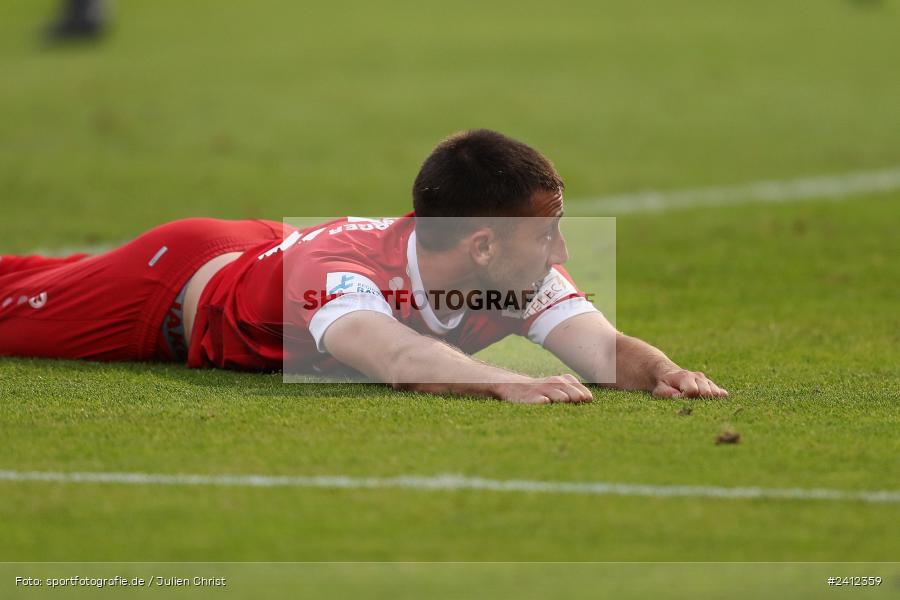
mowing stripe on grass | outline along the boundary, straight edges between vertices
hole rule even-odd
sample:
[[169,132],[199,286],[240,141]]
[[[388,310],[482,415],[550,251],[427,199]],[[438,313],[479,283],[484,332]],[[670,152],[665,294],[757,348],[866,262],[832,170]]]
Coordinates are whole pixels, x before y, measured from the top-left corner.
[[758,499],[856,501],[871,503],[900,503],[900,491],[850,491],[810,488],[783,488],[647,485],[604,482],[583,482],[508,480],[498,480],[447,474],[432,476],[402,476],[383,478],[371,477],[230,475],[168,474],[113,472],[70,472],[14,471],[0,471],[0,481],[24,482],[79,483],[184,486],[279,487],[340,489],[403,489],[433,491],[481,490],[501,492],[511,492],[660,497],[698,497],[728,499]]
[[900,190],[900,166],[881,170],[851,172],[840,174],[813,176],[784,180],[757,181],[737,185],[668,191],[649,191],[578,200],[573,200],[567,207],[567,213],[572,215],[591,216],[621,215],[633,213],[659,212],[704,206],[721,206],[746,203],[779,203],[809,201],[823,199],[838,200],[860,195]]

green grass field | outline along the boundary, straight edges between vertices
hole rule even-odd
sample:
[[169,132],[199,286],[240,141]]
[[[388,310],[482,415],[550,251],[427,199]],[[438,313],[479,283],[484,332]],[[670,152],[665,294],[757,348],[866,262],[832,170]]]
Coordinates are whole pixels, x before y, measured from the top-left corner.
[[[35,35],[54,2],[6,0],[0,17],[0,254],[114,244],[161,222],[186,216],[251,217],[402,213],[410,207],[409,187],[421,161],[440,138],[459,129],[488,126],[529,142],[552,157],[566,181],[570,209],[591,198],[648,189],[667,190],[897,167],[900,162],[900,12],[895,2],[575,2],[334,4],[136,1],[116,3],[116,31],[102,44],[43,49]],[[641,394],[597,391],[592,405],[524,407],[481,400],[396,393],[377,385],[284,385],[280,376],[189,370],[173,366],[0,359],[0,470],[371,476],[461,474],[486,478],[867,491],[900,489],[900,191],[839,200],[736,205],[623,215],[617,221],[617,326],[660,347],[682,366],[703,371],[732,392],[727,400],[662,401]],[[0,561],[900,561],[900,504],[849,501],[627,497],[502,492],[150,486],[0,481]],[[485,357],[514,362],[523,345],[513,339],[487,351]],[[741,432],[741,444],[716,446],[715,435],[728,428]],[[672,592],[661,575],[644,581],[656,595]],[[804,598],[826,589],[818,577]],[[573,590],[587,575],[565,577]]]

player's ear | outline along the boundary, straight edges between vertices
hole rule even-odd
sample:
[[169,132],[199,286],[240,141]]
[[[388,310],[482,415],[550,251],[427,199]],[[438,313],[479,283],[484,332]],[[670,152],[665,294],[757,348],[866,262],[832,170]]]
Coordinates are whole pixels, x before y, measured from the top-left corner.
[[494,257],[496,253],[498,239],[494,230],[488,227],[483,227],[472,232],[465,240],[469,254],[475,264],[482,267],[488,265]]

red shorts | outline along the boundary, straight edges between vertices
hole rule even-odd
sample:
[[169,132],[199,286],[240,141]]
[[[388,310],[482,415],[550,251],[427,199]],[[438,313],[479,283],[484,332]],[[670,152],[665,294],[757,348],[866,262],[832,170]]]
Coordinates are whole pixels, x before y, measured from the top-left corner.
[[137,360],[170,360],[174,358],[162,338],[161,325],[175,298],[199,267],[220,254],[244,250],[268,240],[282,240],[282,223],[258,220],[231,221],[203,218],[193,218],[168,223],[153,229],[119,248],[96,256],[78,255],[62,258],[0,256],[0,355],[114,361]]

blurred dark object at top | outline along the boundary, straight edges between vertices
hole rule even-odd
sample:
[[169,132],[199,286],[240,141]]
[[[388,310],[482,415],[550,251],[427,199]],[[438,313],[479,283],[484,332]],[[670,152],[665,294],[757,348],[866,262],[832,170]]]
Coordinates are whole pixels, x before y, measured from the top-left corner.
[[109,12],[106,0],[62,0],[57,17],[48,27],[46,32],[47,38],[51,41],[81,40],[96,39],[103,35],[108,28]]

